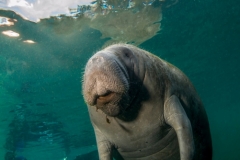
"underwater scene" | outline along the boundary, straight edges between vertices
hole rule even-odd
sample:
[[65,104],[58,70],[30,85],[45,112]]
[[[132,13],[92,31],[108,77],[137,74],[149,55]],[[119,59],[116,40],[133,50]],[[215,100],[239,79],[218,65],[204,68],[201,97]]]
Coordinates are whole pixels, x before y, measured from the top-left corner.
[[209,119],[213,148],[213,160],[240,160],[240,154],[240,63],[240,1],[234,0],[223,1],[215,0],[99,0],[95,1],[89,0],[64,0],[60,1],[54,0],[0,0],[0,159],[7,160],[60,160],[99,159],[94,131],[90,121],[88,110],[83,98],[82,87],[82,82],[85,66],[88,60],[93,54],[109,45],[117,43],[128,43],[148,51],[175,65],[187,75],[195,87],[203,103]]

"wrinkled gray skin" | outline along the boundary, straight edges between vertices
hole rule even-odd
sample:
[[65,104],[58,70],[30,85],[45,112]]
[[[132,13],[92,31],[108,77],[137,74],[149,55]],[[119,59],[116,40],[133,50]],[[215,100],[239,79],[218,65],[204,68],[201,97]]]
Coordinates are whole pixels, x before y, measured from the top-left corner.
[[211,138],[207,116],[200,100],[192,84],[189,80],[179,69],[148,52],[131,45],[123,44],[115,44],[104,49],[98,52],[90,58],[86,66],[83,81],[83,93],[86,104],[87,103],[91,121],[95,132],[100,160],[118,159],[135,160],[179,160],[207,160],[212,159],[212,151]]

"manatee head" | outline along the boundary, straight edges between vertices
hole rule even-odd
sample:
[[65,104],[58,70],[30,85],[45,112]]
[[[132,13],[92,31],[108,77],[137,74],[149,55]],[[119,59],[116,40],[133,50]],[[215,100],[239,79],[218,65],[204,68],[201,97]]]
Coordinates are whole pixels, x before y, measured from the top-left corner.
[[123,113],[130,105],[135,96],[137,91],[137,87],[138,79],[135,72],[134,68],[136,68],[137,59],[133,51],[126,46],[122,45],[114,45],[109,47],[94,54],[89,60],[86,65],[83,80],[83,94],[85,102],[87,103],[89,107],[95,107],[101,110],[108,116],[114,117],[119,115]]

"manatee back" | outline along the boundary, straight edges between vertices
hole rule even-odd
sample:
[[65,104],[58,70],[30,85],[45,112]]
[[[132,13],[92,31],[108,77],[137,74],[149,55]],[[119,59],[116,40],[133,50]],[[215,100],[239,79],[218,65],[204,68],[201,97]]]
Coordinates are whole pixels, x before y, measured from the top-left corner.
[[195,88],[187,76],[179,69],[175,66],[150,53],[146,51],[140,54],[144,53],[146,58],[152,62],[148,63],[146,69],[151,69],[150,75],[149,75],[152,79],[152,81],[158,81],[159,86],[157,87],[165,93],[158,93],[160,97],[164,99],[164,101],[168,99],[171,95],[176,95],[179,99],[191,123],[194,139],[196,151],[195,149],[195,155],[194,160],[208,160],[212,159],[212,144],[209,123],[208,118],[202,102]]
[[168,63],[167,62],[168,67],[165,68],[167,73],[168,73],[167,78],[168,91],[167,91],[169,96],[174,94],[178,97],[187,115],[191,122],[194,139],[196,151],[195,149],[195,155],[194,160],[205,160],[212,159],[212,144],[209,123],[208,118],[205,110],[201,100],[196,90],[191,82],[187,76],[180,70],[176,67]]

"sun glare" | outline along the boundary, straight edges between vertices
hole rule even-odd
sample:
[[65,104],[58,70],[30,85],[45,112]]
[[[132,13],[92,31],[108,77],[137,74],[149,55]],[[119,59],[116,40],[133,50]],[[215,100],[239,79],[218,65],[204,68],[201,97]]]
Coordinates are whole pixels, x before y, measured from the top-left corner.
[[6,30],[8,31],[3,31],[2,34],[3,34],[10,37],[19,37],[20,35],[20,34],[11,30]]

